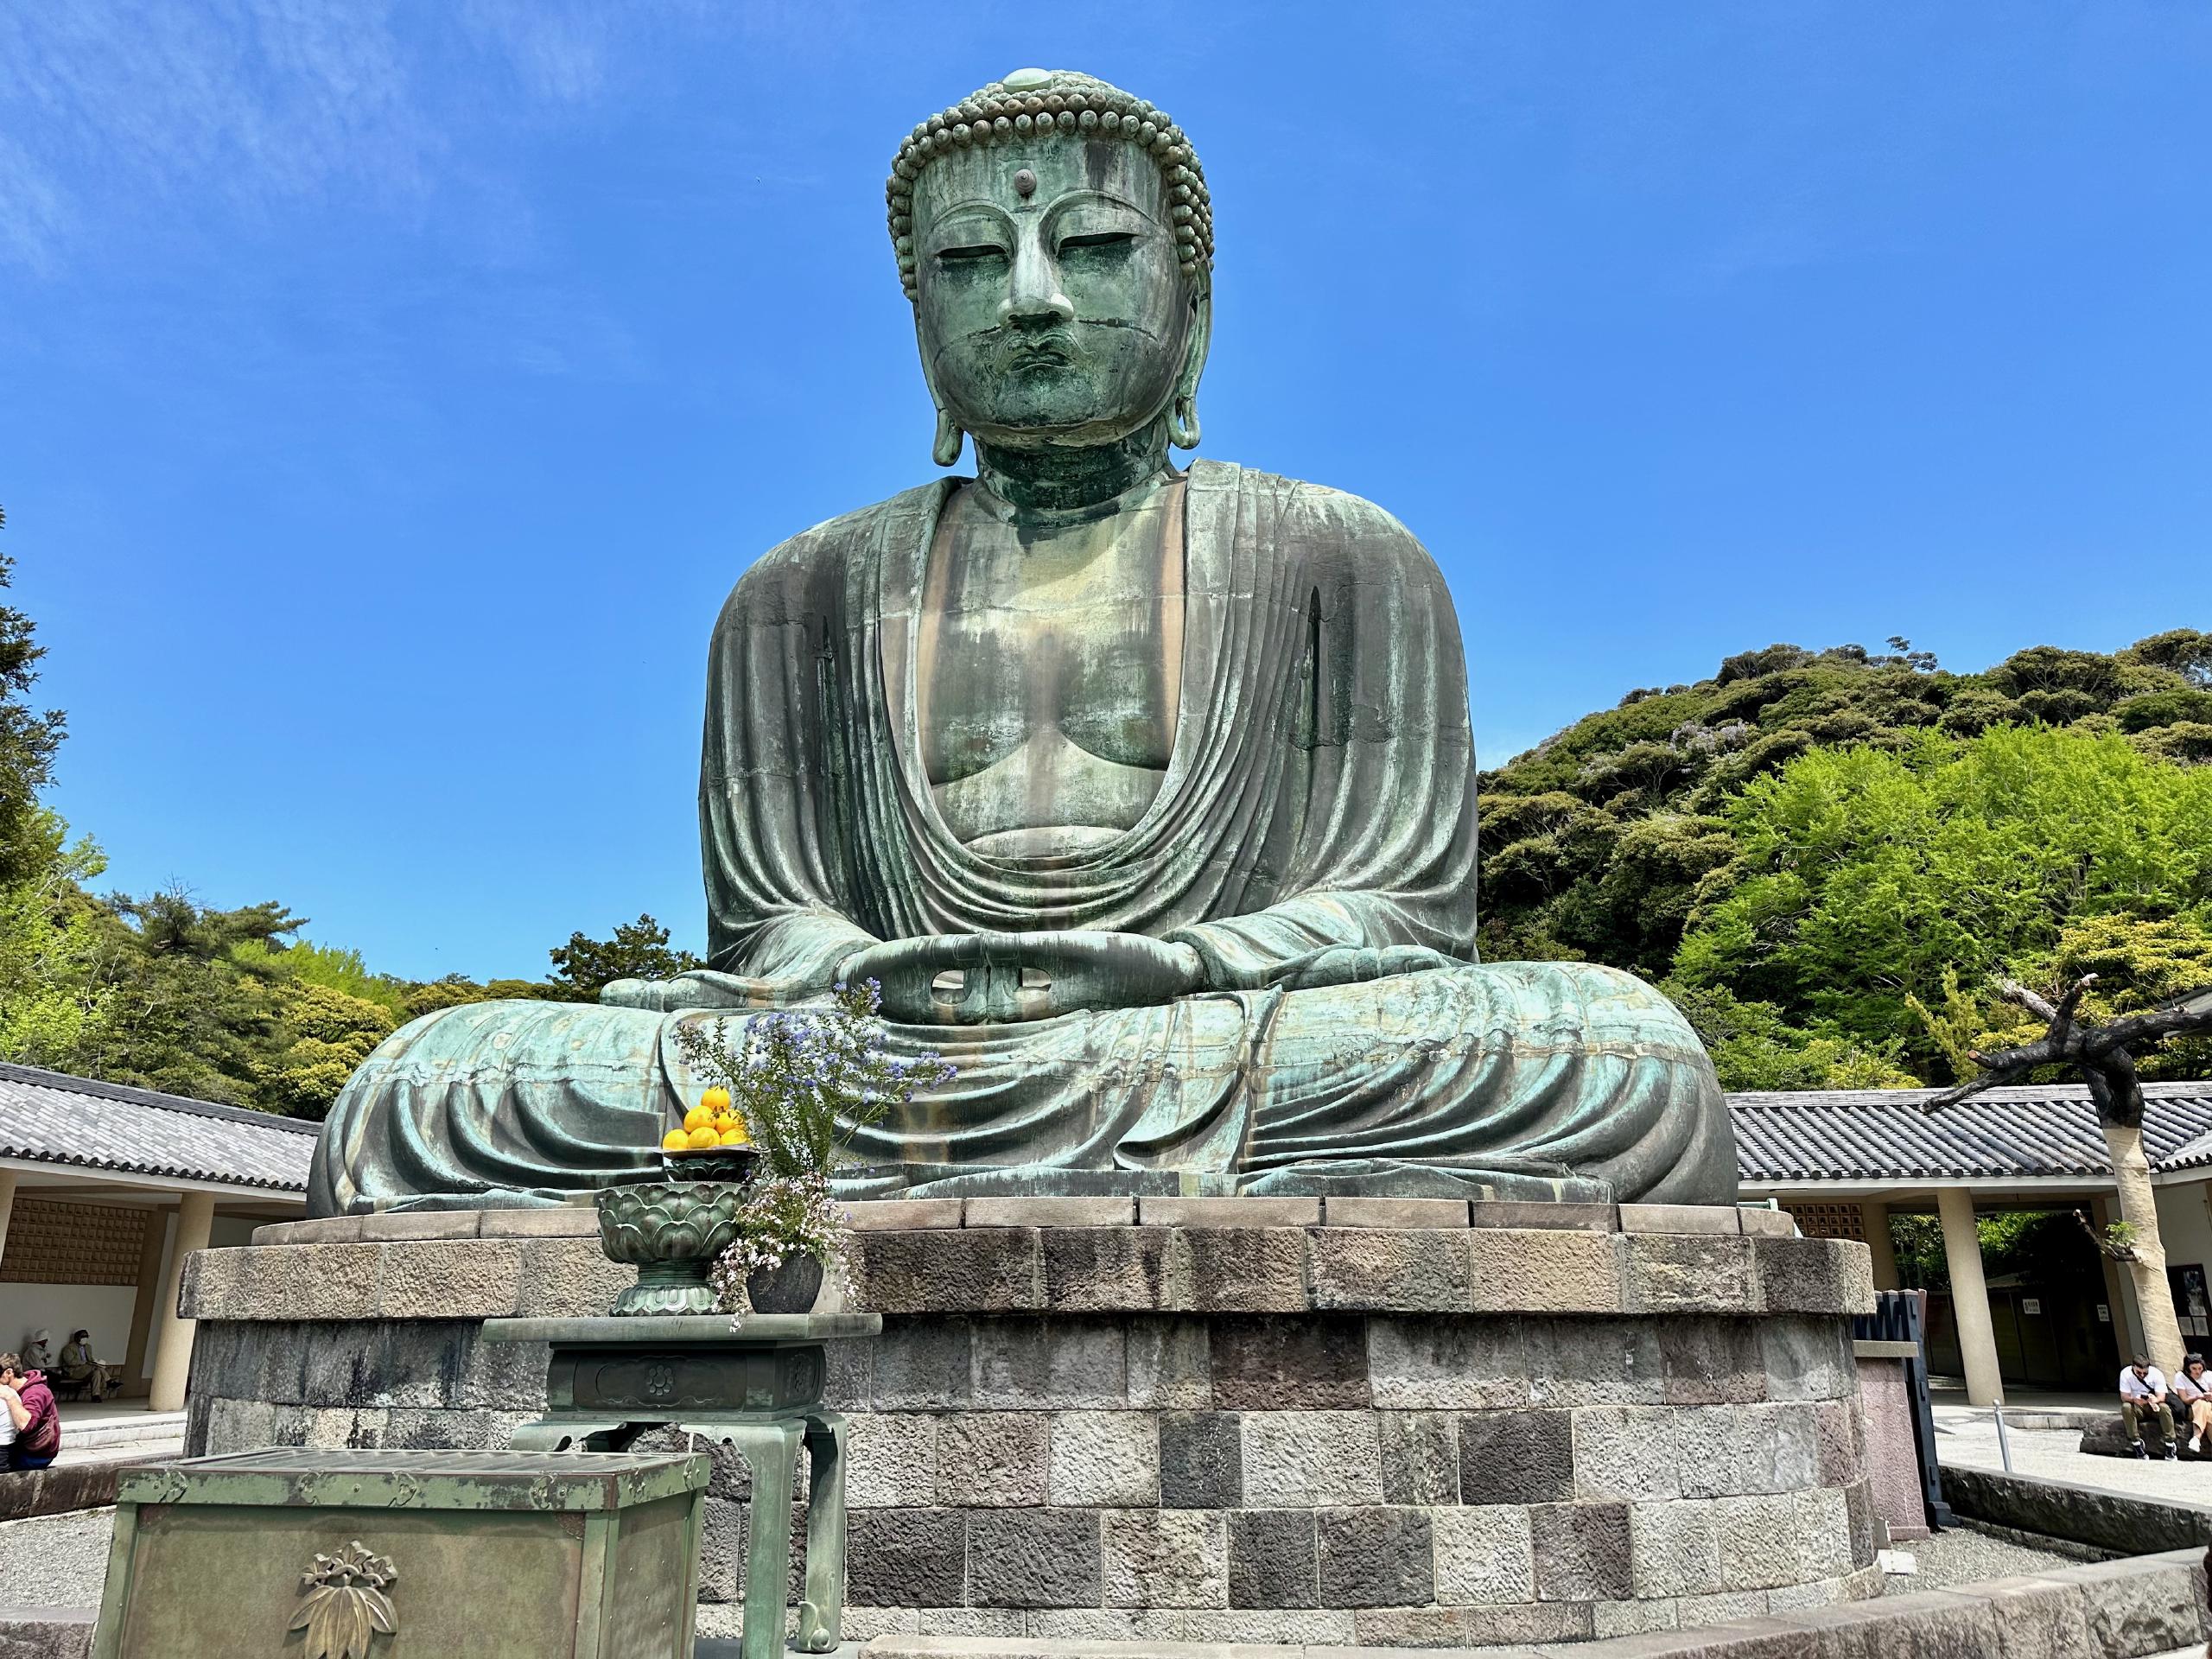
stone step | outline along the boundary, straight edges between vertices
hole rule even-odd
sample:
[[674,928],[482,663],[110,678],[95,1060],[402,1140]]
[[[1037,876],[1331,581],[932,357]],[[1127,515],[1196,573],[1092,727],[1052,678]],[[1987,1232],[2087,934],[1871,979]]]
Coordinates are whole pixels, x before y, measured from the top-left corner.
[[158,1442],[181,1441],[186,1431],[186,1414],[181,1411],[160,1413],[151,1411],[128,1416],[104,1417],[86,1421],[73,1421],[65,1406],[63,1413],[64,1444],[66,1449],[86,1451]]

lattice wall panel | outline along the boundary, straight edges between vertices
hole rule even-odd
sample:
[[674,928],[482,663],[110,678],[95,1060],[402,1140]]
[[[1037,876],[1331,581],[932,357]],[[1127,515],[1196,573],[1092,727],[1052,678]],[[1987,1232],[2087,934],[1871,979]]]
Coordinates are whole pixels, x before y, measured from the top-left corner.
[[136,1287],[149,1213],[143,1209],[38,1200],[17,1196],[0,1256],[0,1281]]
[[1858,1203],[1784,1202],[1783,1208],[1795,1218],[1801,1233],[1805,1236],[1866,1242],[1863,1211]]

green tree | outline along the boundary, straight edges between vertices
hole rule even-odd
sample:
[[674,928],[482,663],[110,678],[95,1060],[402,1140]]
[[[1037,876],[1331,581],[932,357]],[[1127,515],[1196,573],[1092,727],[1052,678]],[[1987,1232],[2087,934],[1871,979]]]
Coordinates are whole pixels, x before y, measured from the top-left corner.
[[295,979],[280,986],[276,995],[277,1027],[272,1046],[274,1051],[263,1072],[257,1104],[296,1116],[321,1119],[353,1071],[395,1027],[395,1012],[383,1004],[311,980]]
[[265,903],[226,911],[202,906],[179,887],[140,898],[118,893],[108,899],[103,930],[101,971],[112,992],[106,1020],[85,1054],[92,1075],[198,1098],[248,1106],[261,1104],[271,1052],[282,1045],[282,1009],[276,988],[282,975],[260,954],[244,958],[234,953],[239,945],[264,945],[303,925],[279,904]]
[[568,1001],[593,1001],[606,984],[624,977],[664,979],[702,965],[690,952],[670,948],[670,931],[649,914],[643,914],[633,923],[618,925],[612,939],[596,940],[579,931],[572,934],[566,946],[555,948],[549,953],[555,970],[551,994]]
[[[45,835],[40,822],[39,791],[51,781],[53,763],[67,728],[60,710],[36,710],[26,701],[45,651],[35,639],[35,625],[26,613],[11,607],[0,607],[0,887],[40,875],[46,870]],[[12,585],[13,563],[9,556],[0,553],[0,589]],[[5,527],[4,512],[0,512],[0,527]]]
[[1974,991],[2106,935],[2085,931],[2103,918],[2171,918],[2185,931],[2212,921],[2212,772],[2152,760],[2120,735],[2004,727],[1965,741],[1923,733],[1902,749],[1812,750],[1744,789],[1726,813],[1743,850],[1724,880],[1707,884],[1676,957],[1679,983],[1775,1006],[1794,1027],[1829,1033],[1877,1053],[1893,1054],[1923,1077],[1948,1073],[1952,1056],[1923,1016],[1946,996],[1947,975]]
[[70,1070],[100,1041],[116,994],[101,972],[104,911],[85,893],[81,884],[102,874],[105,860],[89,839],[69,842],[67,827],[56,815],[41,810],[19,833],[17,874],[0,887],[0,1058],[54,1069]]

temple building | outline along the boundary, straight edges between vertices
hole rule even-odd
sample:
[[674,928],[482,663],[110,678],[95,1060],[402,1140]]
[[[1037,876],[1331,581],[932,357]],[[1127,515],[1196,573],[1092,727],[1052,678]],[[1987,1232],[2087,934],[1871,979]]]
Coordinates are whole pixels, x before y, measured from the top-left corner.
[[118,1397],[165,1413],[182,1407],[192,1344],[193,1324],[175,1316],[181,1256],[199,1248],[248,1243],[254,1226],[301,1217],[317,1124],[16,1065],[0,1064],[0,1350],[25,1350],[35,1332],[48,1331],[55,1356],[77,1328],[88,1330],[95,1357],[120,1368]]
[[[1925,1283],[1927,1276],[1901,1275],[1891,1218],[1924,1217],[1940,1224],[1940,1254],[1952,1287],[1979,1281],[1986,1296],[1958,1298],[1941,1288],[1929,1294],[1929,1363],[1934,1375],[1963,1377],[1974,1404],[1999,1403],[2005,1388],[2108,1394],[2127,1355],[2145,1350],[2141,1315],[2129,1277],[2092,1240],[2118,1217],[2109,1158],[2085,1086],[2056,1084],[1995,1089],[1932,1115],[1922,1108],[1935,1090],[1744,1093],[1729,1096],[1745,1200],[1776,1199],[1808,1236],[1854,1238],[1870,1244],[1878,1289]],[[2212,1082],[2145,1083],[2145,1152],[2152,1173],[2169,1279],[2184,1344],[2212,1350]],[[2047,1231],[2034,1270],[1986,1276],[1977,1220],[2035,1211],[2082,1217]]]

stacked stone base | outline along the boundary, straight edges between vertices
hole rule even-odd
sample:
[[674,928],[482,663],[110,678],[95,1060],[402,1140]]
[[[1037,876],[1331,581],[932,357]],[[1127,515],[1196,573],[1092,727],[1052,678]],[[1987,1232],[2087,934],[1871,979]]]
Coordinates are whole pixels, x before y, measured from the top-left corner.
[[[1864,1246],[1780,1236],[1765,1213],[1510,1205],[1395,1210],[1377,1202],[1232,1199],[1139,1212],[1125,1199],[861,1205],[859,1300],[886,1315],[882,1338],[833,1351],[829,1402],[851,1414],[849,1636],[894,1631],[979,1636],[1430,1646],[1553,1642],[1714,1622],[1874,1593],[1875,1523],[1847,1319],[1872,1300]],[[543,1403],[544,1351],[479,1341],[484,1317],[603,1312],[628,1274],[598,1258],[587,1212],[363,1218],[264,1230],[268,1242],[194,1258],[186,1306],[199,1319],[188,1449],[219,1452],[265,1444],[495,1446]],[[717,1471],[704,1596],[735,1596],[746,1480],[735,1463]]]

